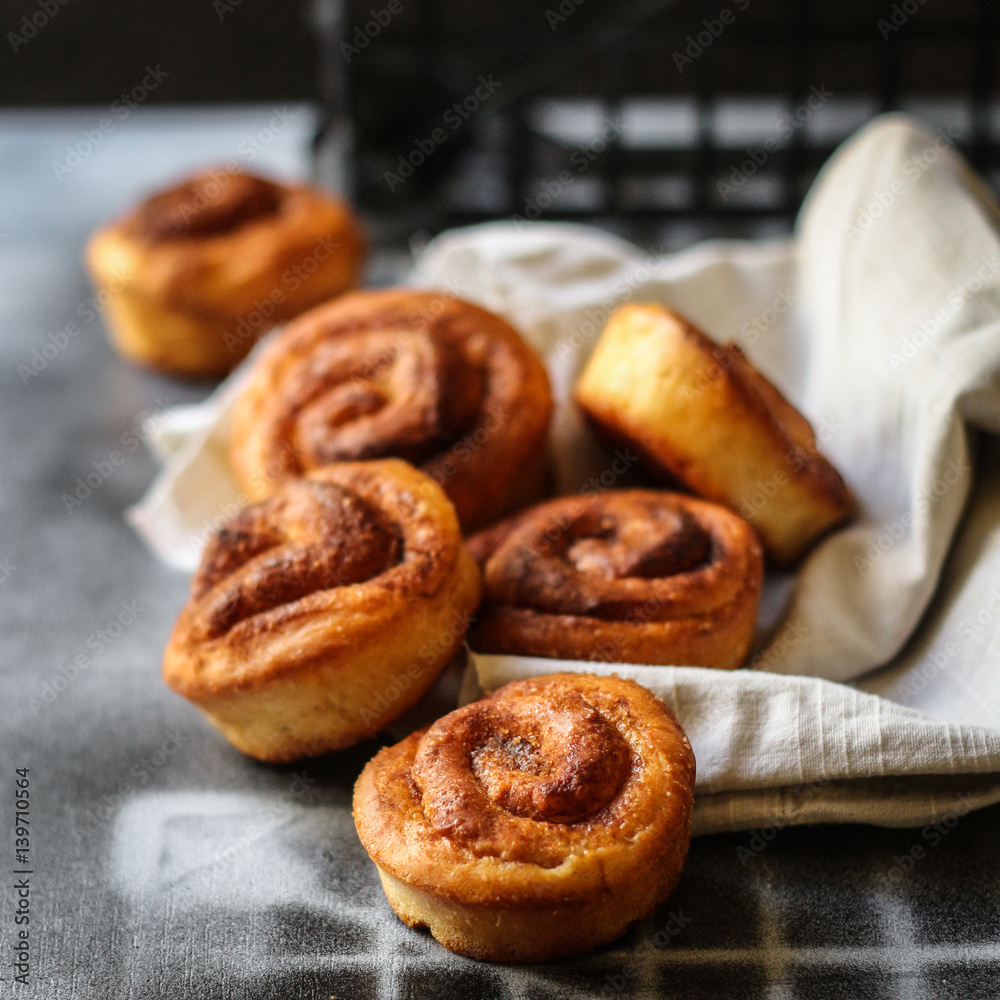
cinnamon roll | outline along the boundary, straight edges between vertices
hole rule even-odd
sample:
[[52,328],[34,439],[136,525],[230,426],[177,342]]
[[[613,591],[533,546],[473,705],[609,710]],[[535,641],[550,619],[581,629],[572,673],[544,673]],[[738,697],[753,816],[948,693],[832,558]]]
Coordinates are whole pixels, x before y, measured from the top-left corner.
[[567,659],[736,669],[744,663],[753,635],[763,576],[763,562],[759,543],[750,525],[723,507],[679,494],[641,489],[558,499],[537,506],[471,539],[469,547],[484,569],[484,601],[468,640],[475,651]]
[[98,231],[88,243],[87,260],[114,345],[125,357],[160,370],[189,377],[224,374],[245,356],[261,334],[276,324],[359,284],[366,246],[358,222],[344,202],[311,187],[281,184],[229,168],[202,172],[147,199],[127,215]]
[[458,649],[480,595],[479,571],[463,544],[453,506],[431,480],[399,459],[362,463],[345,463],[287,483],[269,499],[245,508],[210,540],[192,584],[190,599],[179,617],[163,658],[166,683],[201,709],[240,751],[264,761],[287,761],[343,747],[373,735],[417,703]]
[[543,363],[508,323],[483,309],[441,293],[387,290],[355,293],[315,309],[289,325],[260,358],[233,415],[232,461],[246,492],[255,499],[266,495],[288,478],[341,461],[396,455],[418,466],[444,489],[454,504],[464,531],[475,530],[540,497],[545,481],[545,441],[553,403]]
[[487,698],[461,708],[379,754],[364,768],[354,792],[354,818],[361,842],[376,865],[390,906],[409,927],[426,926],[446,948],[479,959],[509,962],[541,961],[582,953],[615,939],[632,923],[646,918],[671,894],[680,876],[689,846],[695,763],[688,739],[669,710],[647,689],[622,678],[563,673],[508,684]]
[[820,537],[853,515],[857,502],[836,469],[819,453],[813,428],[770,381],[760,374],[734,344],[719,346],[677,314],[660,305],[626,305],[612,315],[575,389],[576,402],[601,434],[635,449],[658,478],[681,482],[700,495],[730,507],[754,525],[771,560],[788,566],[799,561]]

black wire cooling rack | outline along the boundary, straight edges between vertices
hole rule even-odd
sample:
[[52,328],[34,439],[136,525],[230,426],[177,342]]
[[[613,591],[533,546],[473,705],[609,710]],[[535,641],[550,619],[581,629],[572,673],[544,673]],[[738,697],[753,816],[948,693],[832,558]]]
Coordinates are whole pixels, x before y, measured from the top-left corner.
[[909,111],[940,131],[941,141],[958,145],[995,184],[1000,166],[996,0],[841,0],[836,4],[799,0],[633,0],[621,4],[593,0],[507,0],[502,4],[472,4],[455,0],[320,0],[319,19],[327,113],[318,148],[334,143],[347,155],[346,186],[383,239],[496,217],[591,220],[651,242],[687,222],[704,234],[754,235],[787,228],[818,168],[839,142],[876,113],[893,109]]

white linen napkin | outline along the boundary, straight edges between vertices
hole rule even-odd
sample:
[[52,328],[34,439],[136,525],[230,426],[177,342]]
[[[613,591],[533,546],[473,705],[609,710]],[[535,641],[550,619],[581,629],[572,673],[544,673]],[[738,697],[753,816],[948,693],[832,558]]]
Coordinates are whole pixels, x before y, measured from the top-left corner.
[[[691,738],[698,761],[696,831],[779,827],[789,823],[839,821],[919,826],[1000,799],[1000,454],[994,439],[983,439],[978,464],[972,456],[973,430],[1000,431],[1000,241],[996,203],[939,134],[931,134],[899,115],[876,119],[836,153],[813,186],[791,241],[764,245],[717,241],[671,256],[645,251],[586,226],[494,223],[444,234],[427,246],[411,280],[474,300],[512,320],[547,360],[558,402],[552,448],[560,493],[627,485],[631,476],[593,439],[569,400],[570,392],[609,313],[626,301],[660,301],[682,312],[718,340],[734,340],[813,422],[821,445],[861,500],[861,517],[815,549],[795,577],[768,574],[754,671],[722,672],[686,667],[623,667],[515,657],[475,657],[478,680],[489,689],[516,677],[564,669],[619,672],[643,682],[672,705]],[[175,448],[156,483],[128,518],[152,548],[175,566],[193,570],[209,527],[242,501],[227,459],[228,411],[244,368],[204,404],[158,424],[157,433]]]

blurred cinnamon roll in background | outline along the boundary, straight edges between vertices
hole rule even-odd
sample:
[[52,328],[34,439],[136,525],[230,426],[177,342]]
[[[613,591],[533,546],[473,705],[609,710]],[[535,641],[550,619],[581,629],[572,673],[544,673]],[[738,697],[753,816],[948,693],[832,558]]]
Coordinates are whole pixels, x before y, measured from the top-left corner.
[[145,200],[128,214],[95,233],[87,247],[87,263],[102,302],[113,343],[127,358],[169,373],[194,377],[220,375],[234,367],[272,326],[358,285],[362,276],[366,244],[359,224],[346,203],[312,187],[281,184],[242,172],[221,169],[200,173]]
[[544,495],[546,471],[546,438],[553,405],[547,374],[540,359],[507,322],[479,307],[441,293],[395,290],[357,292],[311,311],[287,326],[259,359],[233,414],[232,462],[243,487],[252,498],[265,497],[287,479],[343,461],[398,456],[418,466],[444,489],[454,504],[464,531],[476,530]]
[[764,570],[760,545],[750,525],[725,508],[681,494],[643,490],[629,490],[582,497],[563,497],[538,505],[470,539],[470,549],[484,571],[484,601],[468,640],[475,651],[567,659],[736,669],[743,664],[753,636]]
[[478,570],[462,541],[454,508],[433,481],[400,460],[342,464],[287,483],[270,499],[247,507],[210,540],[164,656],[164,676],[169,685],[200,708],[240,751],[264,761],[288,761],[346,746],[371,736],[412,707],[433,683],[460,646],[481,592]]
[[425,730],[381,751],[365,768],[355,787],[354,816],[360,840],[376,865],[390,906],[408,926],[425,927],[447,948],[475,958],[509,962],[543,961],[584,952],[615,939],[631,924],[646,917],[671,894],[681,874],[689,846],[695,763],[688,739],[670,711],[649,690],[623,678],[563,673],[507,684],[488,697],[450,713]]

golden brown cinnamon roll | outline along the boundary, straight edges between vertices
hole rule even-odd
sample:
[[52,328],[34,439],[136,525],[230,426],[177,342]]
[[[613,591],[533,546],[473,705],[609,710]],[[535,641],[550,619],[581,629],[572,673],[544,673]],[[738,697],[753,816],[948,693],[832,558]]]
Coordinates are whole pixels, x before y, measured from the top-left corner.
[[737,668],[743,663],[752,640],[762,581],[762,557],[758,540],[748,524],[725,508],[680,494],[632,489],[583,497],[565,497],[543,503],[471,539],[469,548],[484,569],[484,601],[468,640],[473,649],[483,652],[611,662]]
[[193,376],[217,375],[228,371],[244,357],[259,337],[274,325],[359,284],[366,246],[358,223],[345,203],[311,187],[281,184],[240,172],[221,169],[198,174],[151,197],[125,216],[97,232],[88,245],[87,260],[115,347],[132,360],[167,372]]
[[608,438],[634,448],[657,476],[680,481],[699,494],[736,510],[757,529],[769,557],[779,564],[795,564],[821,536],[853,515],[857,502],[836,469],[819,453],[811,425],[733,344],[719,346],[677,314],[659,305],[626,305],[612,315],[575,391],[575,400],[593,424]]
[[245,508],[210,540],[164,656],[166,683],[199,707],[239,750],[264,761],[288,761],[346,746],[372,735],[416,704],[457,650],[480,595],[479,573],[462,540],[452,504],[427,477],[400,460],[342,464],[285,484],[272,498]]
[[650,915],[672,892],[680,876],[689,846],[695,763],[688,739],[664,703],[636,683],[622,678],[563,673],[508,684],[490,696],[447,715],[428,728],[379,753],[365,768],[355,787],[354,816],[360,840],[377,867],[391,907],[408,926],[426,926],[443,946],[473,958],[508,962],[542,961],[584,952],[618,937],[629,925]]
[[355,293],[311,311],[288,326],[260,358],[234,411],[232,457],[237,474],[250,497],[264,496],[287,478],[341,461],[394,455],[417,465],[451,497],[465,532],[477,529],[539,497],[545,482],[545,440],[553,404],[548,379],[540,360],[507,322],[472,304],[439,293],[387,290]]

